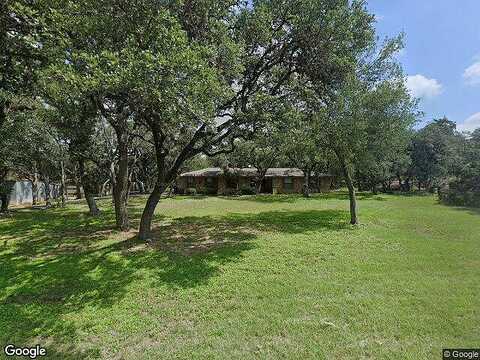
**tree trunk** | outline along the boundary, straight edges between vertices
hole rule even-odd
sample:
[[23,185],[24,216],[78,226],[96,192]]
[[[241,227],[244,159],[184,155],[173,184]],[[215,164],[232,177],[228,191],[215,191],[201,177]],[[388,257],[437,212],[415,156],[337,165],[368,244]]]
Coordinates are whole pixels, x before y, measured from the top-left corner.
[[49,176],[44,176],[43,181],[44,181],[45,197],[46,206],[49,207],[51,206],[51,196],[50,181]]
[[410,178],[407,178],[405,181],[405,189],[408,193],[409,192],[411,191],[411,187]]
[[143,182],[139,180],[137,180],[137,185],[139,188],[139,190],[141,194],[145,194],[146,192],[145,186]]
[[259,195],[261,193],[262,181],[256,181],[255,184],[255,191],[256,195]]
[[100,211],[97,206],[96,203],[96,199],[95,201],[94,195],[88,192],[85,192],[85,197],[87,204],[89,208],[89,214],[93,216],[95,216],[99,215]]
[[34,178],[32,184],[32,205],[37,205],[39,201],[39,176],[36,165],[34,165]]
[[86,201],[89,208],[89,214],[92,216],[97,216],[100,212],[100,211],[97,206],[95,200],[94,195],[91,190],[91,187],[89,183],[85,173],[85,169],[83,160],[79,160],[79,173],[83,188]]
[[7,212],[8,210],[9,203],[10,199],[10,195],[6,193],[2,193],[1,195],[0,193],[0,197],[1,205],[0,212]]
[[127,208],[129,179],[128,178],[128,134],[125,129],[117,127],[116,129],[117,136],[119,160],[118,165],[118,170],[115,177],[115,184],[113,189],[115,213],[116,217],[116,224],[119,229],[123,231],[129,231],[129,222]]
[[107,185],[110,181],[110,179],[107,179],[102,185],[101,190],[100,192],[101,196],[106,196],[107,194],[106,187]]
[[307,198],[310,197],[310,170],[304,170],[304,179],[303,192],[303,196]]
[[10,203],[12,190],[15,184],[15,181],[5,181],[6,171],[0,178],[1,189],[0,190],[0,201],[1,203],[0,212],[6,212],[8,211],[9,203]]
[[139,239],[145,241],[150,238],[151,226],[152,221],[156,207],[166,186],[162,185],[156,185],[148,198],[146,205],[142,214],[138,236]]
[[81,179],[78,173],[79,173],[79,170],[77,166],[75,166],[74,173],[74,179],[76,190],[76,199],[78,200],[82,198],[81,183]]
[[346,163],[345,159],[337,154],[341,163],[342,169],[348,189],[349,193],[350,205],[351,224],[356,226],[359,222],[357,212],[357,203],[355,190],[352,179],[351,174]]
[[61,170],[61,201],[62,207],[65,207],[67,199],[66,177],[65,172],[65,164],[63,160],[60,162]]
[[267,171],[268,171],[268,167],[265,168],[261,166],[257,166],[259,167],[256,167],[257,172],[257,176],[254,178],[255,184],[255,189],[256,195],[259,195],[261,193],[262,189],[262,184],[264,179],[265,179]]

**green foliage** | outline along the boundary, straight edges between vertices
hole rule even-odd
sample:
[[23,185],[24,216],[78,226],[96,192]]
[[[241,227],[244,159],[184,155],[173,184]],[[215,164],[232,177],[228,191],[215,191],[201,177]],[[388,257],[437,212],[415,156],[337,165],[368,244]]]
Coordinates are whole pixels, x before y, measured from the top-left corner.
[[240,194],[243,195],[255,195],[256,191],[255,190],[252,186],[244,185],[240,187]]
[[7,180],[6,180],[0,183],[0,195],[5,195],[9,196],[15,184],[15,181]]
[[439,193],[440,199],[446,203],[456,205],[476,207],[480,207],[480,129],[478,129],[466,138],[463,147],[464,149],[462,153],[463,157],[456,165],[457,169],[455,173],[455,179],[449,182],[448,186],[441,189]]
[[462,137],[456,130],[456,124],[446,118],[432,121],[432,123],[419,130],[413,139],[411,147],[411,152],[413,172],[419,181],[429,188],[440,186],[448,180],[448,177],[455,173],[457,165],[461,163]]

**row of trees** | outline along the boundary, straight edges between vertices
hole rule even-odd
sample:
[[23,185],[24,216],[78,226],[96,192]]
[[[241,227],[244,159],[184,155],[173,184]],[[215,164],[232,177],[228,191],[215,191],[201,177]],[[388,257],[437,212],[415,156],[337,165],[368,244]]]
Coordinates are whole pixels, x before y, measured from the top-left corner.
[[404,46],[402,37],[379,42],[374,33],[374,16],[367,11],[364,1],[328,0],[240,1],[179,0],[175,1],[138,0],[133,4],[125,0],[94,1],[90,0],[35,1],[7,0],[2,2],[1,21],[0,138],[0,183],[6,185],[7,174],[13,172],[36,183],[61,182],[64,197],[67,178],[81,183],[92,215],[99,213],[94,197],[108,187],[112,189],[117,225],[121,230],[129,229],[127,202],[132,185],[150,193],[141,218],[139,238],[148,239],[154,211],[162,194],[175,180],[179,172],[205,157],[217,157],[223,154],[245,160],[259,169],[259,183],[267,168],[278,162],[276,155],[283,153],[288,162],[301,168],[306,175],[305,195],[309,192],[309,175],[322,169],[338,168],[344,176],[350,195],[352,224],[358,223],[354,183],[375,187],[396,164],[403,177],[409,162],[399,156],[409,146],[418,106],[405,89],[404,76],[394,56]]

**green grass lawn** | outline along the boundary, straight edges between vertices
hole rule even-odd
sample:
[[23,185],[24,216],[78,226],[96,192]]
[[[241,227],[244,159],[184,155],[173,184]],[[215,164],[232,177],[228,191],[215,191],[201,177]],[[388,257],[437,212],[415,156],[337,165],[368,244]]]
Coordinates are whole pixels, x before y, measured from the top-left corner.
[[[71,359],[265,358],[312,359],[438,359],[444,347],[479,347],[480,341],[480,213],[474,210],[444,207],[431,196],[359,195],[361,226],[349,226],[348,199],[343,192],[308,199],[294,196],[179,198],[163,200],[156,211],[155,245],[148,246],[135,240],[135,232],[119,233],[112,226],[114,217],[109,200],[100,202],[103,213],[99,218],[88,218],[85,206],[72,204],[67,209],[19,210],[10,218],[0,218],[0,346],[12,343],[18,346],[39,344],[47,348],[48,358]],[[133,225],[138,224],[144,198],[132,198],[130,208]]]

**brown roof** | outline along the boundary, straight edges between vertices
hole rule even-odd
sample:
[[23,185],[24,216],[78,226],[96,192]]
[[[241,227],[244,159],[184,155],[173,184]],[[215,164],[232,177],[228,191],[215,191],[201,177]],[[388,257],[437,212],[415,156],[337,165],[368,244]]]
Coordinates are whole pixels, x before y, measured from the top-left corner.
[[[269,168],[266,173],[266,177],[303,177],[304,175],[303,170],[296,168]],[[221,168],[215,167],[217,168],[207,168],[199,170],[189,172],[181,174],[180,177],[216,177],[224,174],[224,170]],[[235,175],[248,177],[252,177],[256,176],[257,172],[256,168],[229,168],[228,172]],[[326,174],[318,174],[321,176],[330,176],[332,175]]]

